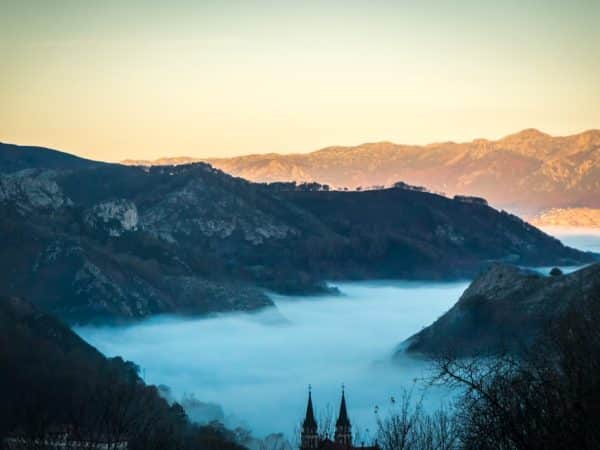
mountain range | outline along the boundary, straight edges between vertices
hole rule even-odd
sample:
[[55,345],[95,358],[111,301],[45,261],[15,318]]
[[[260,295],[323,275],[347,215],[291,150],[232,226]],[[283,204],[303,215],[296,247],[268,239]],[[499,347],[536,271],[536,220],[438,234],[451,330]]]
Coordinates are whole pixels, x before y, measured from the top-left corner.
[[288,181],[307,182],[314,181],[337,188],[363,189],[375,186],[389,186],[398,181],[425,187],[434,192],[443,192],[450,196],[463,194],[485,197],[493,206],[510,211],[526,218],[531,218],[548,209],[577,207],[600,208],[600,130],[592,130],[569,136],[554,137],[534,129],[527,129],[495,141],[480,139],[465,143],[445,142],[422,146],[397,144],[389,142],[367,143],[351,147],[333,146],[309,153],[297,154],[261,154],[219,159],[165,158],[153,161],[123,161],[127,164],[155,165],[188,163],[195,161],[204,161],[232,175],[258,182]]
[[273,305],[265,290],[303,294],[327,290],[326,280],[379,278],[404,279],[446,279],[472,276],[491,261],[510,261],[525,265],[577,264],[593,260],[593,256],[571,249],[515,216],[495,210],[478,199],[462,198],[451,199],[401,184],[394,188],[359,192],[331,191],[317,184],[298,185],[291,183],[260,184],[233,177],[203,163],[175,166],[146,167],[99,163],[44,149],[0,144],[0,161],[11,161],[0,165],[0,293],[27,298],[45,310],[71,322],[134,319],[162,313],[205,314],[232,311],[247,311]]

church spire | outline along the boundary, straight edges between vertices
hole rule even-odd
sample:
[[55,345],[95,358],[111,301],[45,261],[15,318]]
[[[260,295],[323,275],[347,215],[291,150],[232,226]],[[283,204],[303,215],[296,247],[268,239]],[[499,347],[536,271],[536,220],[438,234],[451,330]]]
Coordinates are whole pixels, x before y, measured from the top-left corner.
[[339,415],[337,421],[336,421],[335,442],[345,447],[351,448],[352,444],[351,425],[348,417],[346,403],[344,386],[342,384],[342,395],[341,399]]
[[311,387],[309,384],[309,389],[308,402],[306,411],[306,415],[303,424],[303,428],[315,429],[316,431],[317,425],[314,416],[311,391]]
[[301,441],[301,450],[315,449],[318,447],[319,441],[317,430],[317,424],[314,415],[312,400],[311,390],[311,386],[309,384],[308,400],[305,418],[302,424]]
[[348,417],[345,396],[345,390],[343,384],[342,387],[342,394],[339,415],[336,423],[336,427],[339,426],[343,426],[350,427],[350,423]]

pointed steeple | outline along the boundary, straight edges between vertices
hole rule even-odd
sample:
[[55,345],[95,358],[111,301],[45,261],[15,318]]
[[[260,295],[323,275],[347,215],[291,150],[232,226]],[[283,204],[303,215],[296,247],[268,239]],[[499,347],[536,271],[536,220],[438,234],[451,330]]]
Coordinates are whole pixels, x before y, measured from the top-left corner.
[[348,417],[345,397],[344,386],[342,386],[342,394],[339,415],[336,424],[336,426],[340,426],[349,427],[350,423]]
[[316,431],[317,425],[316,421],[314,416],[311,391],[311,387],[309,384],[309,390],[308,401],[307,405],[306,414],[303,424],[303,428],[308,429],[315,429]]
[[318,448],[319,440],[317,430],[317,424],[314,415],[312,400],[311,390],[311,386],[309,385],[308,401],[307,406],[305,418],[302,424],[301,439],[301,450],[310,450]]
[[348,448],[352,447],[352,440],[351,425],[348,417],[345,396],[345,390],[342,384],[342,394],[339,413],[338,418],[336,422],[336,428],[335,435],[334,439],[336,443]]

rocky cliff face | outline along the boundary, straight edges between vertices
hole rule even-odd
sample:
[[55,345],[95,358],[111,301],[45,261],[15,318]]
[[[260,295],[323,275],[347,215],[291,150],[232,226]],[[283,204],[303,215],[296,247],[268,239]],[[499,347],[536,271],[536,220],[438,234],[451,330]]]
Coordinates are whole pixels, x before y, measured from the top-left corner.
[[487,260],[510,260],[525,264],[576,264],[592,257],[568,248],[515,216],[497,211],[480,202],[467,202],[403,188],[364,192],[330,192],[257,184],[231,177],[205,164],[156,167],[132,167],[105,164],[65,170],[32,168],[0,176],[0,285],[7,294],[24,296],[72,322],[99,319],[133,319],[159,313],[207,313],[260,308],[272,304],[262,289],[302,293],[324,290],[324,280],[356,278],[449,278],[472,275]]
[[65,206],[69,206],[71,203],[69,199],[65,197],[55,180],[56,173],[52,171],[42,171],[35,169],[25,169],[23,170],[0,178],[0,202],[13,202],[20,211],[24,213],[36,210],[42,210],[53,211]]
[[[33,300],[46,309],[72,322],[136,319],[162,313],[202,314],[229,311],[249,311],[273,304],[261,290],[242,281],[216,279],[196,272],[179,257],[175,249],[167,250],[170,233],[176,228],[185,228],[186,224],[177,218],[186,202],[177,202],[170,208],[160,209],[165,220],[162,224],[152,219],[156,206],[144,210],[144,217],[140,217],[136,203],[130,199],[115,196],[83,202],[73,201],[65,190],[66,178],[80,172],[28,169],[0,177],[0,227],[3,232],[1,238],[0,263],[3,292],[17,293]],[[80,194],[87,189],[84,176],[74,181],[73,192]]]
[[117,237],[127,231],[134,231],[138,228],[139,218],[136,205],[132,202],[124,199],[118,199],[114,200],[101,202],[95,205],[87,211],[84,217],[85,224],[93,228],[101,228],[106,227],[109,235]]
[[571,302],[577,302],[588,296],[596,289],[600,289],[600,265],[598,263],[566,275],[545,276],[513,266],[497,264],[493,265],[474,280],[453,307],[435,322],[403,343],[401,347],[401,351],[431,355],[449,353],[460,356],[470,356],[481,353],[491,353],[499,351],[518,351],[523,349],[542,331],[543,327],[563,312]]

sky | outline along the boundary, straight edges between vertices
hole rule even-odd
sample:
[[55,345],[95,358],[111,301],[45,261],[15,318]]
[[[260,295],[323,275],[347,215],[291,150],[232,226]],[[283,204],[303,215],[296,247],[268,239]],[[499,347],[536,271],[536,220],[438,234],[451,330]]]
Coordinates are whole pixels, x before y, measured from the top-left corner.
[[307,152],[330,145],[350,145],[385,140],[412,145],[451,140],[466,141],[481,137],[495,139],[531,126],[558,136],[600,127],[600,1],[592,0],[557,1],[553,0],[372,1],[200,1],[106,0],[101,2],[0,0],[0,141],[56,148],[91,158],[112,161],[170,156],[216,157],[269,152]]

